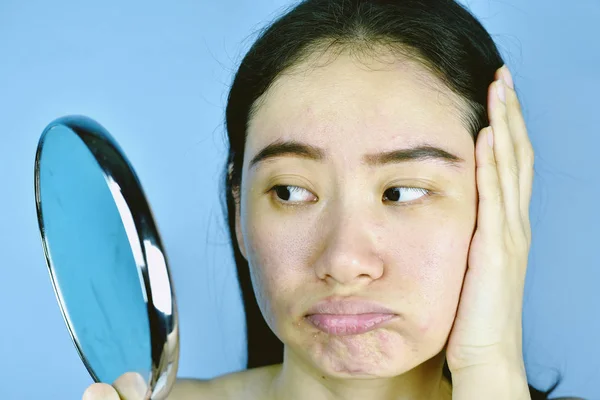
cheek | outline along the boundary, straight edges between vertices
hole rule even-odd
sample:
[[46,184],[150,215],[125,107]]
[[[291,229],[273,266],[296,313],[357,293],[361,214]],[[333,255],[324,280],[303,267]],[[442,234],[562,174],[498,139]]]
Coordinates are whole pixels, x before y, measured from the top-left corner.
[[466,268],[470,243],[473,231],[473,225],[457,219],[444,221],[440,219],[435,223],[425,223],[409,227],[411,232],[403,232],[402,246],[396,245],[390,257],[396,261],[396,268],[389,273],[398,274],[390,279],[394,284],[400,286],[410,298],[408,311],[420,335],[440,337],[448,333],[454,320]]
[[272,329],[277,332],[274,319],[278,315],[288,315],[290,311],[296,291],[314,277],[307,265],[310,256],[314,251],[315,233],[305,219],[301,225],[297,218],[286,219],[272,212],[266,212],[262,210],[249,210],[244,225],[244,235],[253,286],[262,312]]
[[308,227],[300,226],[296,219],[296,223],[288,223],[280,219],[271,217],[267,214],[262,214],[260,218],[248,219],[246,239],[248,244],[249,258],[253,261],[252,265],[258,268],[256,272],[267,275],[273,278],[272,283],[277,282],[281,284],[304,271],[302,261],[306,259],[312,248],[311,241],[315,238]]

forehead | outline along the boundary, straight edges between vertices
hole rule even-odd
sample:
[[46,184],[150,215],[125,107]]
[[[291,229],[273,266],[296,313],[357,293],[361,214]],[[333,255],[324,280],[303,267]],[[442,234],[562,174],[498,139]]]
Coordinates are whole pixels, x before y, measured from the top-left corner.
[[299,140],[350,156],[371,151],[380,151],[423,142],[443,145],[447,148],[468,157],[466,152],[473,149],[473,142],[461,118],[463,102],[434,76],[418,63],[408,60],[371,59],[359,60],[344,52],[328,63],[313,67],[314,63],[308,62],[282,74],[259,100],[256,112],[249,122],[246,153],[255,151],[277,140]]

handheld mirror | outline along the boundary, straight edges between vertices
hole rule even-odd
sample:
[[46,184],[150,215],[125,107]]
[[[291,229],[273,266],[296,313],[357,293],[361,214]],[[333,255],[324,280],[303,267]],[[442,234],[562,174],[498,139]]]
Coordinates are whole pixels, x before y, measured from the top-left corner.
[[165,253],[149,206],[135,172],[116,142],[104,128],[91,119],[81,116],[66,116],[51,122],[41,134],[35,160],[35,191],[37,214],[44,252],[51,279],[60,308],[77,351],[94,381],[111,384],[122,375],[142,381],[146,400],[164,400],[176,378],[179,354],[179,335],[176,303]]

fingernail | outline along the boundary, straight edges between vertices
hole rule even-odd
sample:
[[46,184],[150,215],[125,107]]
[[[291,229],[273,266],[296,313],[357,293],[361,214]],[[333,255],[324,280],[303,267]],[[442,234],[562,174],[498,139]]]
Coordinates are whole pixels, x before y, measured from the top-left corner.
[[487,130],[487,140],[490,147],[493,147],[493,131],[491,127],[490,126]]
[[505,103],[505,95],[504,84],[502,79],[500,79],[496,81],[496,88],[498,95],[498,96],[502,102],[503,103]]
[[502,68],[502,75],[505,82],[511,89],[514,89],[514,85],[511,73],[510,72],[510,71],[506,65],[505,64]]

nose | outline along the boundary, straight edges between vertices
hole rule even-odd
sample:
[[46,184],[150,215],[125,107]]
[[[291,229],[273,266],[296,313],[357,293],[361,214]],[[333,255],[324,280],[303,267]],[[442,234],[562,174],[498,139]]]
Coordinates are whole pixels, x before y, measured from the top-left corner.
[[326,221],[330,226],[324,238],[319,256],[315,263],[315,273],[320,279],[343,285],[365,284],[382,276],[384,271],[384,263],[379,254],[374,232],[368,226],[372,226],[366,213],[359,213],[354,210],[341,215],[337,215],[335,221]]

